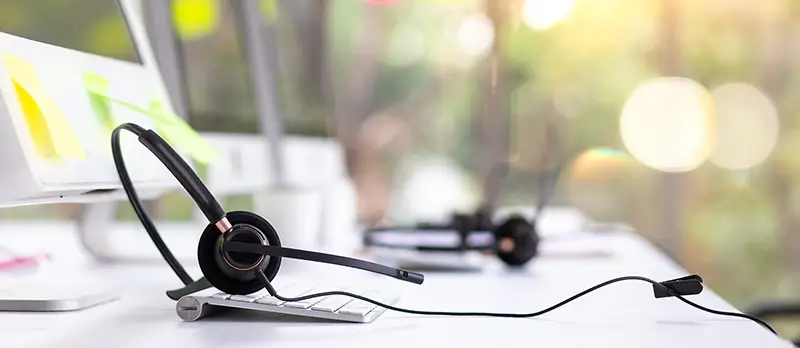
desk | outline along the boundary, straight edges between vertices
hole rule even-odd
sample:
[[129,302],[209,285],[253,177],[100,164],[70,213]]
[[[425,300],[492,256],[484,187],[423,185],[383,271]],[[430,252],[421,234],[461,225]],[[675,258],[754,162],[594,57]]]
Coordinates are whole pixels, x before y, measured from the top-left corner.
[[[165,264],[113,266],[84,263],[79,272],[116,285],[122,290],[122,300],[79,312],[51,314],[0,314],[0,344],[4,347],[224,347],[228,348],[263,347],[498,347],[502,346],[533,347],[753,347],[766,348],[791,346],[749,320],[717,316],[697,310],[673,298],[655,300],[649,283],[624,282],[599,290],[542,317],[527,319],[424,317],[387,311],[372,324],[357,324],[285,319],[266,319],[254,314],[227,315],[183,323],[175,314],[174,302],[164,296],[164,290],[179,286],[177,279]],[[543,244],[543,255],[524,270],[512,272],[494,262],[479,273],[427,273],[424,285],[406,284],[389,279],[378,278],[403,292],[400,307],[438,310],[468,310],[530,312],[549,306],[599,282],[622,275],[643,275],[660,281],[682,276],[687,273],[644,240],[629,232],[618,231],[559,240]],[[702,294],[690,298],[694,301],[718,310],[735,310],[707,287]],[[554,257],[557,252],[593,249],[612,251],[612,258]],[[308,272],[340,272],[344,276],[354,276],[349,270],[321,265]],[[301,270],[286,277],[303,276]],[[199,276],[199,271],[190,268],[191,275]]]

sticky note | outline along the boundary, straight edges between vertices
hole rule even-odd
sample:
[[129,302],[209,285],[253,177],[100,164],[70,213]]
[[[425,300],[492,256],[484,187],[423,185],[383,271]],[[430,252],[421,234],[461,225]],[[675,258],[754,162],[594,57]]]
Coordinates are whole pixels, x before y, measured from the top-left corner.
[[93,72],[87,72],[82,77],[83,84],[88,94],[91,106],[101,125],[108,135],[110,134],[117,125],[117,123],[111,111],[108,99],[109,80]]
[[118,125],[118,121],[111,110],[110,103],[122,106],[152,119],[156,130],[169,143],[179,149],[186,152],[193,158],[199,162],[206,164],[211,162],[219,155],[219,151],[208,144],[194,129],[178,116],[168,110],[163,103],[156,100],[151,102],[146,109],[134,104],[111,96],[109,92],[109,80],[95,72],[88,72],[83,75],[84,87],[89,95],[92,106],[101,123],[111,131]]
[[43,89],[40,85],[36,70],[32,64],[12,55],[5,53],[2,57],[12,82],[27,125],[38,155],[47,158],[85,158],[86,154],[72,126],[61,109]]
[[154,118],[156,131],[169,142],[179,147],[200,163],[207,164],[214,160],[219,154],[218,150],[212,147],[192,128],[177,115],[168,111],[161,102],[155,101],[150,104],[149,111],[150,117]]

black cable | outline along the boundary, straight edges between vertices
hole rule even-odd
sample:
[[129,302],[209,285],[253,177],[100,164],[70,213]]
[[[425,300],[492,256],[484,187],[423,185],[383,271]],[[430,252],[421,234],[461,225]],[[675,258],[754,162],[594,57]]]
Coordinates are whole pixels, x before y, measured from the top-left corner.
[[159,234],[153,222],[142,206],[126,168],[122,154],[120,142],[120,132],[123,128],[140,137],[145,131],[145,129],[135,124],[126,123],[121,125],[113,130],[111,143],[113,156],[116,169],[120,178],[121,183],[136,214],[142,223],[145,229],[164,259],[185,285],[192,284],[193,280],[174,256],[169,249]]
[[708,308],[686,299],[671,289],[658,282],[651,279],[639,276],[627,276],[615,278],[593,286],[556,304],[542,310],[530,313],[504,313],[482,312],[462,312],[430,311],[407,309],[393,306],[359,295],[343,291],[327,291],[296,297],[287,298],[279,295],[272,286],[269,280],[263,272],[257,272],[256,275],[262,283],[269,294],[281,301],[290,302],[302,301],[313,298],[336,295],[346,296],[367,302],[391,310],[404,313],[421,315],[444,316],[480,316],[514,318],[527,318],[536,317],[545,314],[600,288],[619,282],[629,280],[637,280],[646,282],[660,287],[673,296],[690,305],[698,309],[717,315],[737,317],[751,320],[761,325],[777,336],[778,332],[765,322],[755,317],[746,314],[731,312],[720,311]]

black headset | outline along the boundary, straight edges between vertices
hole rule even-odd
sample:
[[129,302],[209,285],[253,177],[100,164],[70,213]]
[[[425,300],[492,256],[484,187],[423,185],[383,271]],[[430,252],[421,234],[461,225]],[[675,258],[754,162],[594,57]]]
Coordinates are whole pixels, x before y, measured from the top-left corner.
[[[184,296],[213,286],[224,293],[233,294],[250,294],[265,289],[271,296],[286,302],[302,301],[307,299],[335,295],[341,295],[365,301],[394,311],[423,315],[511,317],[516,318],[534,317],[547,313],[597,289],[625,280],[637,280],[652,284],[655,298],[674,297],[694,307],[714,314],[744,318],[755,321],[777,335],[776,331],[760,319],[741,313],[719,311],[702,306],[682,297],[699,293],[703,290],[702,279],[694,275],[662,282],[639,276],[625,276],[612,279],[589,288],[557,304],[533,313],[449,312],[414,310],[397,307],[345,291],[327,291],[290,298],[284,297],[277,293],[271,283],[279,271],[282,258],[299,259],[355,268],[380,274],[416,284],[422,284],[424,279],[422,274],[353,258],[282,247],[278,233],[268,221],[251,212],[239,211],[226,212],[196,174],[172,147],[155,132],[130,123],[124,123],[115,128],[111,137],[112,153],[121,184],[134,210],[162,256],[185,285],[179,289],[167,291],[167,295],[175,301]],[[129,131],[163,163],[197,204],[209,222],[201,236],[197,248],[198,263],[204,276],[196,281],[185,271],[161,238],[153,222],[144,210],[125,166],[121,151],[120,138],[122,129]]]
[[[495,255],[507,265],[513,267],[523,266],[537,256],[541,239],[537,229],[537,222],[554,191],[560,170],[560,166],[554,166],[553,170],[545,171],[538,182],[538,191],[534,215],[530,220],[518,213],[511,214],[498,223],[494,222],[493,215],[494,211],[492,202],[487,202],[470,214],[456,212],[452,214],[449,222],[444,224],[424,222],[413,226],[399,226],[375,227],[365,230],[363,242],[366,247],[379,247],[393,249],[410,249],[419,251],[448,252],[481,251]],[[414,237],[411,243],[398,243],[392,238],[384,237],[398,233],[433,235],[455,235],[456,243],[413,243]],[[488,185],[495,191],[499,186],[496,182]],[[497,172],[491,178],[498,179]],[[496,191],[487,196],[496,196]]]
[[[538,248],[540,239],[536,227],[536,220],[529,221],[524,217],[515,213],[497,225],[493,223],[491,215],[492,210],[488,208],[480,208],[471,214],[459,213],[454,213],[447,224],[421,223],[411,227],[395,226],[370,228],[365,231],[363,242],[366,247],[380,247],[394,249],[411,249],[420,251],[449,252],[480,251],[494,254],[509,266],[520,266],[524,265],[538,254]],[[416,233],[426,235],[438,234],[443,235],[456,235],[457,243],[418,243],[410,244],[394,242],[384,236],[397,233],[408,234]]]

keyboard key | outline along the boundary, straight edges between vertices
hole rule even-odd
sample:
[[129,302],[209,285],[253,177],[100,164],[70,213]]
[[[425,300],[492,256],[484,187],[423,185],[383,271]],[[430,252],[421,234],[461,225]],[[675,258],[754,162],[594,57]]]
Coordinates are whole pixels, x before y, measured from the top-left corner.
[[224,293],[218,293],[211,296],[212,298],[223,299],[229,299],[231,295]]
[[[301,301],[294,301],[286,302],[282,305],[289,307],[307,309],[313,305],[321,301],[327,297],[317,297]],[[298,297],[311,294],[315,292],[318,287],[309,287],[304,289],[304,291],[297,291],[295,295],[288,296],[284,295],[280,295],[283,297]]]
[[284,306],[288,307],[295,308],[307,309],[314,305],[317,302],[316,299],[310,299],[312,300],[300,301],[292,302],[288,302],[284,303]]
[[365,301],[359,300],[354,300],[346,305],[345,307],[348,308],[371,308],[375,307],[375,305]]
[[[351,314],[358,314],[364,312],[364,311],[369,312],[377,306],[373,304],[359,299],[355,299],[348,303],[339,310],[339,312],[345,312]],[[378,293],[374,292],[366,292],[360,295],[368,298],[372,298]]]
[[298,297],[305,294],[310,293],[316,288],[307,284],[298,284],[295,286],[293,286],[283,290],[284,291],[276,291],[280,296],[286,298]]
[[338,310],[339,313],[346,314],[365,316],[375,308],[375,306],[371,306],[373,307],[345,307]]
[[[391,294],[386,293],[385,291],[375,290],[368,290],[357,294],[363,297],[374,300],[380,302],[387,302],[391,300]],[[360,299],[356,299],[347,306],[360,306],[364,307],[365,306],[370,307],[368,306],[374,307],[375,305],[369,302]]]
[[[300,283],[296,283],[286,286],[279,290],[275,289],[281,297],[296,297],[309,292],[313,288],[308,285]],[[255,301],[257,303],[270,305],[277,306],[283,305],[285,301],[280,300],[268,294],[264,294],[266,295],[260,298]]]
[[[355,299],[337,311],[344,314],[362,315],[362,316],[376,309],[382,309],[384,308],[363,300]],[[361,294],[364,297],[386,304],[390,304],[396,301],[400,297],[396,294],[395,294],[380,290],[368,290]]]
[[284,301],[278,299],[271,296],[265,296],[255,301],[256,303],[269,305],[278,306],[284,303]]
[[316,304],[310,309],[314,310],[328,312],[333,312],[341,308],[353,300],[351,297],[337,295],[327,297],[323,300]]
[[259,296],[260,295],[231,295],[229,299],[233,301],[246,302],[253,302],[262,297],[263,297],[263,295]]

